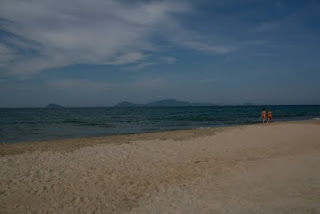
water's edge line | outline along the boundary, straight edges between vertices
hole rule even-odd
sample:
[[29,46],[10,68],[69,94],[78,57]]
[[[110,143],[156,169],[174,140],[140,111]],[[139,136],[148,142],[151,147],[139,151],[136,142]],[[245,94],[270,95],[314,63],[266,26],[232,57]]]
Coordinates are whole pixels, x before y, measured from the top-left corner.
[[[19,145],[29,145],[43,143],[47,143],[54,142],[52,143],[67,141],[73,140],[72,141],[78,140],[80,141],[87,140],[93,140],[97,139],[99,140],[110,137],[115,137],[119,136],[128,137],[132,136],[132,137],[136,136],[157,134],[178,132],[206,129],[213,130],[220,130],[230,128],[244,127],[249,126],[262,125],[266,125],[266,124],[260,123],[254,123],[250,124],[237,124],[223,125],[215,127],[199,127],[183,129],[179,129],[157,130],[153,130],[149,132],[126,133],[101,135],[97,136],[90,136],[74,137],[60,138],[45,140],[28,141],[16,142],[12,142],[8,143],[4,142],[0,142],[0,150],[2,146]],[[275,121],[271,123],[268,124],[269,125],[277,124],[290,123],[304,122],[308,122],[316,120],[319,120],[319,118],[311,118],[309,119],[295,120]]]

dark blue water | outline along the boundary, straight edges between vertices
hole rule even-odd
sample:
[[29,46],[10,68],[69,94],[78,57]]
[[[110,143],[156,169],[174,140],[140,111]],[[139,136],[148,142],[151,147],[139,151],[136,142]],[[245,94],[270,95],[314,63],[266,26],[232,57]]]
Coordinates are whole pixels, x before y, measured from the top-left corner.
[[[6,143],[32,141],[89,136],[97,136],[114,134],[135,133],[168,130],[186,129],[204,127],[212,127],[259,123],[262,106],[214,106],[216,107],[177,107],[145,108],[141,107],[133,108],[76,108],[54,109],[37,108],[33,109],[0,109],[0,143]],[[271,108],[273,112],[274,121],[284,121],[320,118],[320,106],[263,106],[267,109]]]

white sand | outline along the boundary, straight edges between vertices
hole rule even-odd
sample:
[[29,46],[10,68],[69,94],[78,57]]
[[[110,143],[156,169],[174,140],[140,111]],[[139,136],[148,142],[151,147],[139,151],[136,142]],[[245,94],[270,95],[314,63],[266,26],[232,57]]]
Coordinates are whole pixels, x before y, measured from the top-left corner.
[[59,141],[0,146],[0,213],[274,213],[320,213],[320,122],[303,122],[282,123],[267,125],[255,125],[218,129],[195,130],[109,137],[78,139]]

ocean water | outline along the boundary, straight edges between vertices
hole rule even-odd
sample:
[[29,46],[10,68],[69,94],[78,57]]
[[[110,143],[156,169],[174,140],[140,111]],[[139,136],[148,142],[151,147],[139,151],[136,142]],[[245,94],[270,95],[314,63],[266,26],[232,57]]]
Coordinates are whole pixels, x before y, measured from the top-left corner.
[[56,109],[40,108],[0,109],[0,143],[10,143],[56,139],[89,136],[99,136],[130,133],[137,133],[167,130],[172,130],[213,127],[227,126],[243,124],[253,124],[261,122],[260,115],[262,108],[271,109],[273,113],[274,121],[284,121],[310,119],[320,119],[320,105],[314,106],[224,106],[202,107],[157,107],[116,108],[112,107],[100,108],[70,108]]

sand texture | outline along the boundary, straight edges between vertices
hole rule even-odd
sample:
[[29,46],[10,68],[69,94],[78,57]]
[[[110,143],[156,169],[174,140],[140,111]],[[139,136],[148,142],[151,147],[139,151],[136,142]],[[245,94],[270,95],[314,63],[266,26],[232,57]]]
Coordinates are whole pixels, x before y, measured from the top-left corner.
[[214,129],[201,129],[143,134],[90,138],[85,138],[0,146],[0,213],[152,213],[184,213],[188,214],[207,213],[273,213],[320,213],[320,124],[315,121],[305,121],[303,122],[277,123],[265,125],[253,125]]

